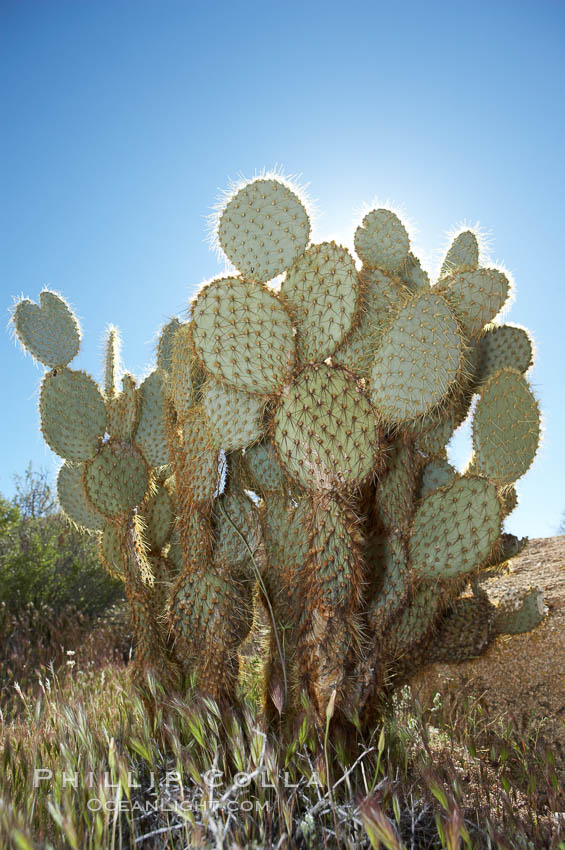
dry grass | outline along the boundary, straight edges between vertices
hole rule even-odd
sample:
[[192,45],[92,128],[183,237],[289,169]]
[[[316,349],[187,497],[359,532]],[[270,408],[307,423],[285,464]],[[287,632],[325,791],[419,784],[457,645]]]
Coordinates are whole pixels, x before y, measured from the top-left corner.
[[[398,694],[392,714],[359,747],[353,757],[341,751],[329,724],[326,744],[304,724],[294,740],[283,743],[265,731],[256,697],[243,702],[239,712],[223,717],[213,703],[197,700],[189,690],[184,700],[171,700],[149,679],[148,694],[156,709],[151,721],[142,698],[131,690],[127,666],[120,657],[104,662],[103,642],[119,648],[121,631],[105,623],[68,655],[69,633],[65,635],[62,665],[45,664],[47,648],[37,650],[40,666],[13,658],[13,671],[25,672],[25,684],[14,681],[4,686],[10,712],[3,714],[0,783],[0,847],[108,850],[112,848],[351,848],[381,846],[388,848],[565,848],[565,825],[557,813],[565,809],[549,754],[538,748],[534,740],[522,740],[504,723],[493,724],[475,703],[455,725],[439,719],[440,705],[425,716],[407,689]],[[247,676],[253,678],[256,660],[247,659]],[[21,646],[29,647],[24,631]]]

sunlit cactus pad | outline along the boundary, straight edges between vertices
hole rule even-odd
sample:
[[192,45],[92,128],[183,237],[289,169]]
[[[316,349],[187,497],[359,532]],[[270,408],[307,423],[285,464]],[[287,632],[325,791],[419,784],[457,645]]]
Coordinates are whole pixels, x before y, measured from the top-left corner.
[[[252,628],[268,629],[263,670],[266,717],[279,729],[301,723],[304,710],[323,729],[330,704],[343,729],[373,724],[384,698],[418,668],[438,659],[459,661],[484,651],[497,634],[535,628],[545,613],[538,589],[491,602],[482,578],[521,550],[525,541],[503,532],[503,523],[518,501],[514,485],[534,461],[540,437],[540,408],[525,376],[533,362],[533,344],[526,330],[499,321],[512,289],[509,275],[481,255],[477,234],[468,228],[454,237],[435,280],[415,254],[407,226],[392,209],[369,210],[351,236],[355,254],[334,241],[312,242],[309,206],[298,187],[272,174],[236,185],[218,210],[214,234],[232,269],[199,286],[182,319],[171,318],[160,331],[156,367],[143,381],[120,371],[118,329],[108,329],[104,364],[105,386],[99,387],[86,373],[67,368],[79,348],[80,328],[68,305],[56,293],[41,292],[39,305],[23,299],[13,309],[16,338],[46,369],[40,396],[41,429],[49,446],[64,459],[57,483],[61,507],[73,523],[98,537],[102,564],[124,581],[137,640],[136,681],[150,668],[168,691],[179,692],[193,675],[202,694],[233,707],[246,683],[239,670],[239,650]],[[474,451],[465,470],[454,468],[446,450],[456,427],[470,418]]]

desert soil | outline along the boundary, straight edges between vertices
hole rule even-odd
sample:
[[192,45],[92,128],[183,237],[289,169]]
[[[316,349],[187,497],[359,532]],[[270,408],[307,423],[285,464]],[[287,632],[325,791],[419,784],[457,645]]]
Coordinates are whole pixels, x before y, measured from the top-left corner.
[[441,663],[432,665],[420,672],[412,681],[412,688],[418,695],[424,707],[430,706],[437,691],[443,696],[444,712],[448,711],[454,715],[466,696],[479,698],[485,709],[486,719],[494,724],[498,718],[504,718],[523,733],[539,734],[539,742],[553,751],[561,774],[565,776],[565,536],[532,539],[521,554],[510,562],[504,574],[489,580],[487,586],[490,598],[499,596],[512,586],[528,587],[537,586],[543,588],[547,613],[541,624],[530,633],[512,636],[499,635],[483,656],[457,665]]

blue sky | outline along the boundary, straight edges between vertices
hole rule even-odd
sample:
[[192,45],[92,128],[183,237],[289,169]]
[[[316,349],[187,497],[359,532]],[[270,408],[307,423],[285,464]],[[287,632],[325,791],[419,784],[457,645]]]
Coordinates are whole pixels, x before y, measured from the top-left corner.
[[[4,0],[0,5],[2,111],[1,162],[0,278],[6,322],[12,297],[21,294],[35,299],[45,285],[64,293],[82,320],[85,341],[74,365],[99,378],[101,341],[106,323],[115,322],[123,333],[126,368],[140,374],[153,362],[155,332],[170,316],[183,313],[195,286],[223,269],[206,242],[206,216],[229,179],[278,165],[288,174],[301,174],[318,208],[315,237],[351,240],[356,214],[374,198],[400,206],[417,229],[413,243],[428,269],[437,267],[449,231],[463,222],[479,223],[490,236],[490,259],[506,264],[516,278],[517,298],[506,318],[531,328],[539,351],[530,377],[544,411],[545,441],[533,468],[519,484],[520,504],[508,523],[508,530],[533,536],[555,534],[565,507],[564,294],[564,77],[565,5],[561,2],[379,2],[193,2],[173,0],[92,0],[88,2]],[[3,389],[7,402],[2,417],[0,492],[13,493],[13,473],[22,473],[29,461],[54,472],[59,462],[44,445],[38,426],[37,389],[42,374],[5,333],[1,334]],[[457,436],[453,457],[462,462],[469,450],[468,433]]]

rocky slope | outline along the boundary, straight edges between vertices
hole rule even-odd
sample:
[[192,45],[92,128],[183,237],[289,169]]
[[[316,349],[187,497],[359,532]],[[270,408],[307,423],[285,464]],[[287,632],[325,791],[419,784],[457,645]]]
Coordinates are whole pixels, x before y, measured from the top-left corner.
[[534,585],[543,588],[548,612],[542,623],[531,633],[512,636],[499,636],[483,656],[457,665],[438,663],[423,670],[412,681],[412,688],[425,707],[430,706],[437,691],[443,696],[444,710],[454,716],[467,696],[478,697],[485,708],[489,723],[502,716],[525,734],[539,734],[539,741],[553,752],[560,771],[565,777],[565,536],[533,539],[503,574],[488,581],[489,596],[499,596],[512,585],[526,587]]

